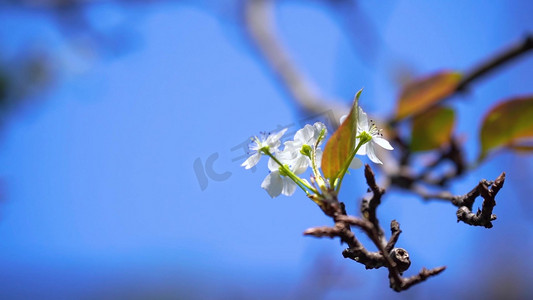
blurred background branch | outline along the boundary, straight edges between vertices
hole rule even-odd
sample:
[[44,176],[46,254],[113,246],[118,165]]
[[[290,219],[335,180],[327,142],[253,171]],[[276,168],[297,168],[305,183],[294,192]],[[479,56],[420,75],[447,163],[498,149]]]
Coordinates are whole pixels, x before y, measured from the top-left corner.
[[244,21],[251,40],[257,48],[259,53],[264,60],[271,71],[293,100],[308,114],[316,114],[331,110],[334,116],[331,121],[337,127],[339,117],[346,113],[347,108],[336,101],[329,101],[322,97],[304,73],[298,69],[290,57],[287,50],[275,33],[275,25],[273,9],[275,5],[275,1],[267,0],[250,0],[244,2]]

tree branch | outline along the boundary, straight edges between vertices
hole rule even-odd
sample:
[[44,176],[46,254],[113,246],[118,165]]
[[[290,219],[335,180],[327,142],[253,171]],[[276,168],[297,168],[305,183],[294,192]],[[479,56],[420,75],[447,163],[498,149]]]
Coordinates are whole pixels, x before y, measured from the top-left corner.
[[392,220],[391,223],[390,227],[391,231],[391,236],[385,248],[385,249],[387,253],[391,251],[393,251],[392,250],[397,242],[402,231],[400,229],[399,224],[396,220]]
[[367,184],[372,192],[372,197],[369,199],[364,199],[361,203],[361,212],[364,218],[371,222],[376,233],[380,239],[384,239],[384,233],[382,229],[379,224],[379,221],[376,214],[377,207],[381,204],[381,198],[385,191],[385,190],[378,186],[376,182],[374,174],[372,170],[368,164],[366,163],[364,173]]
[[473,82],[489,74],[499,68],[524,54],[533,49],[533,35],[528,34],[522,41],[505,49],[501,52],[495,55],[471,70],[464,76],[456,88],[456,92],[461,92],[467,90],[468,86]]
[[[365,167],[365,176],[370,189],[373,194],[371,198],[362,201],[361,210],[364,218],[360,218],[346,215],[343,205],[338,202],[336,192],[331,191],[319,205],[325,214],[333,218],[335,223],[334,227],[318,227],[309,229],[304,232],[304,235],[311,235],[317,237],[340,237],[343,242],[347,243],[349,247],[342,252],[344,258],[350,258],[364,265],[366,269],[373,269],[385,267],[389,270],[390,287],[396,291],[406,290],[411,286],[443,271],[446,267],[441,267],[430,270],[423,269],[419,274],[409,278],[402,278],[402,273],[409,268],[411,263],[408,252],[404,249],[394,247],[398,239],[401,232],[398,222],[394,220],[391,223],[391,236],[388,242],[384,237],[383,229],[379,226],[379,222],[376,216],[376,211],[381,201],[381,197],[386,191],[377,185],[373,172],[368,163]],[[350,230],[350,226],[356,226],[363,230],[377,248],[377,252],[368,251],[357,239],[354,233]]]
[[[405,290],[414,285],[423,281],[432,276],[438,275],[439,274],[447,268],[443,266],[442,267],[438,267],[433,269],[427,270],[426,268],[422,268],[422,270],[417,275],[407,278],[403,278],[402,281],[401,286],[401,290],[394,289],[397,291]],[[391,279],[391,287],[393,287],[393,283]]]
[[[491,221],[496,220],[496,215],[492,214],[494,206],[496,205],[495,198],[500,189],[502,188],[505,181],[505,172],[502,172],[494,181],[494,182],[483,179],[471,191],[464,195],[455,196],[445,192],[434,194],[427,194],[418,190],[418,194],[426,200],[433,199],[437,199],[449,201],[459,208],[456,213],[458,220],[470,225],[477,226],[483,226],[487,228],[493,228]],[[482,209],[477,211],[474,215],[472,211],[475,200],[479,196],[483,197]]]

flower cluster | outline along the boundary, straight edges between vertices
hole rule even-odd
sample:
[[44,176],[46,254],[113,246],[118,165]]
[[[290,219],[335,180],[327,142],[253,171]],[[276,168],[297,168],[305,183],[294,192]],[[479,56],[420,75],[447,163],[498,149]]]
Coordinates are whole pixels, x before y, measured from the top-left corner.
[[[245,169],[249,169],[256,165],[263,155],[269,156],[268,167],[270,172],[260,186],[273,198],[282,194],[290,197],[299,186],[308,196],[319,195],[325,190],[338,188],[346,170],[340,176],[340,180],[327,182],[320,170],[323,152],[321,146],[327,135],[326,126],[319,121],[312,125],[307,125],[295,133],[293,140],[285,142],[282,150],[280,149],[282,136],[288,129],[284,129],[274,134],[263,134],[259,137],[253,137],[249,147],[250,157],[242,165]],[[352,155],[367,155],[371,161],[380,164],[382,163],[376,154],[376,145],[388,150],[394,150],[389,142],[385,140],[373,121],[369,121],[365,112],[359,106],[357,112],[357,128],[356,133],[353,137],[356,146],[350,159],[346,164],[350,168],[355,169],[362,166],[362,162]],[[310,178],[311,183],[305,179],[300,178],[299,175],[303,174],[308,168],[312,169],[313,174]],[[345,120],[346,116],[341,117],[341,124]]]

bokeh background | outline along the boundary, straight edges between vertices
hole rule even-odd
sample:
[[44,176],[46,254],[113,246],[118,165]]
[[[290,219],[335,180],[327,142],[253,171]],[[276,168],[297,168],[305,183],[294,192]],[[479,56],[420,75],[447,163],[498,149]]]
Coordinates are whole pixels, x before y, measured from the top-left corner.
[[[444,273],[397,295],[388,287],[387,270],[365,270],[362,265],[342,258],[340,241],[302,236],[304,229],[331,223],[303,194],[272,199],[259,187],[268,170],[264,161],[252,172],[239,167],[244,158],[244,142],[252,135],[289,125],[293,132],[314,117],[300,107],[277,79],[251,39],[243,17],[247,1],[35,1],[0,1],[0,298],[268,299],[445,298],[532,298],[533,262],[529,256],[533,245],[532,156],[502,152],[451,185],[452,193],[465,194],[482,178],[492,179],[505,170],[509,177],[497,199],[495,227],[489,230],[456,223],[455,208],[447,203],[425,202],[404,192],[390,190],[378,212],[385,229],[392,218],[399,221],[404,232],[397,245],[409,250],[413,263],[406,275],[414,275],[423,267],[448,266]],[[408,79],[445,69],[466,71],[533,31],[533,2],[425,1],[285,1],[270,2],[277,37],[318,96],[347,108],[356,90],[365,87],[360,105],[377,118],[393,115],[399,90]],[[458,110],[457,132],[465,141],[468,159],[473,160],[479,151],[477,134],[484,111],[501,99],[533,93],[533,56],[529,54],[475,83],[470,91],[449,102]],[[342,195],[350,213],[356,213],[358,201],[366,191],[361,170],[347,178]]]

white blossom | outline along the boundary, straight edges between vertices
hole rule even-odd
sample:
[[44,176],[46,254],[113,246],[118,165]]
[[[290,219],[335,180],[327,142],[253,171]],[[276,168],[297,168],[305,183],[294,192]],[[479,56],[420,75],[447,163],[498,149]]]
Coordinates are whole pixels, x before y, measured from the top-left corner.
[[359,106],[358,114],[357,137],[361,137],[361,135],[368,135],[371,139],[366,143],[361,146],[357,152],[358,155],[367,155],[371,161],[378,164],[382,164],[381,160],[380,160],[376,154],[377,145],[387,150],[393,150],[393,148],[389,142],[384,138],[380,131],[372,120],[368,120],[367,114]]
[[255,166],[259,161],[261,157],[265,150],[270,152],[272,154],[276,153],[281,143],[280,139],[287,130],[286,128],[274,134],[263,134],[259,137],[253,137],[252,142],[249,146],[250,154],[251,154],[249,158],[240,165],[246,168],[244,169],[249,169]]
[[[308,124],[296,132],[293,141],[288,141],[284,143],[285,147],[283,152],[280,154],[291,166],[295,174],[300,174],[306,171],[311,163],[309,156],[304,154],[306,150],[303,148],[306,144],[308,150],[314,147],[322,132],[324,130],[323,136],[326,136],[326,127],[322,122],[317,122],[313,125]],[[317,167],[320,167],[322,152],[321,148],[316,148],[316,161]],[[319,144],[323,143],[321,140]]]
[[270,158],[268,162],[268,167],[270,172],[264,180],[261,185],[262,188],[266,190],[269,195],[273,198],[278,196],[281,194],[288,196],[291,196],[295,192],[297,185],[290,177],[281,175],[279,168],[281,166],[271,158]]

